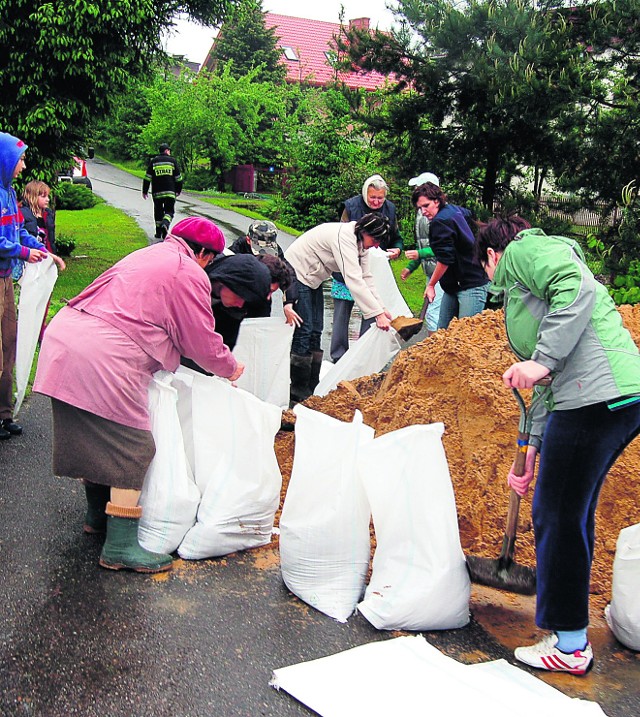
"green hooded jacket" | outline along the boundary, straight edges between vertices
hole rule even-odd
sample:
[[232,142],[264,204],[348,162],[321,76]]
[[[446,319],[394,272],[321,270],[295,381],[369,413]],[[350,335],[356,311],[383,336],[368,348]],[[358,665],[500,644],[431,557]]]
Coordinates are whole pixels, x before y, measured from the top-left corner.
[[[558,236],[548,236],[540,229],[529,229],[522,232],[506,248],[496,268],[490,291],[503,294],[507,336],[512,349],[521,361],[531,359],[550,369],[553,381],[545,400],[546,410],[569,410],[600,402],[611,402],[622,397],[640,395],[640,354],[605,287],[597,281],[586,265],[582,250],[574,240]],[[543,409],[534,417],[530,442],[539,447],[547,414]]]

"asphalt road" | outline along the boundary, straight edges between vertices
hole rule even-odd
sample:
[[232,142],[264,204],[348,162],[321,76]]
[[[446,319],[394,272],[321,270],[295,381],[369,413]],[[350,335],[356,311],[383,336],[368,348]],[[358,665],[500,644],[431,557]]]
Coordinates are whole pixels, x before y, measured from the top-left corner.
[[[305,605],[286,590],[280,576],[277,551],[271,546],[214,560],[190,562],[177,561],[172,572],[154,576],[108,571],[97,566],[101,539],[81,533],[85,503],[82,488],[76,481],[52,477],[50,407],[47,399],[36,394],[26,401],[19,416],[25,435],[0,442],[0,684],[0,716],[5,717],[238,717],[310,715],[310,711],[285,693],[269,687],[272,670],[396,635],[377,631],[359,614],[340,624]],[[513,663],[511,652],[514,644],[527,644],[532,636],[533,600],[474,588],[471,624],[459,630],[425,633],[426,638],[449,655],[465,663],[504,658]],[[610,717],[634,717],[640,713],[638,657],[616,643],[596,615],[591,637],[596,643],[596,668],[584,679],[547,674],[546,681],[570,695],[598,701]],[[445,713],[447,708],[430,704],[426,694],[423,715]],[[131,211],[142,202],[131,182]],[[96,178],[96,191],[102,192],[101,184],[111,180]]]
[[[87,160],[87,169],[93,185],[93,191],[112,205],[124,211],[135,219],[147,235],[150,243],[155,242],[154,235],[155,229],[153,215],[153,203],[151,197],[144,201],[141,191],[142,180],[127,173],[100,159]],[[208,217],[217,223],[223,231],[229,245],[240,235],[245,233],[253,220],[232,211],[222,209],[203,201],[196,196],[184,191],[177,199],[174,222],[193,215]],[[280,231],[278,241],[285,250],[295,237]]]

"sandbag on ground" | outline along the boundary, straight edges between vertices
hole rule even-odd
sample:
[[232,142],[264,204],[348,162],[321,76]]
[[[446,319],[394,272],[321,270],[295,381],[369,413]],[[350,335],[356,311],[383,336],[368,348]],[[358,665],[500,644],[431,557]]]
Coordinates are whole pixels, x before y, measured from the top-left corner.
[[358,339],[340,359],[337,363],[330,365],[329,370],[321,372],[321,379],[313,394],[319,396],[324,396],[336,387],[340,381],[353,379],[380,372],[401,348],[395,330],[384,331],[373,325],[363,336]]
[[290,380],[290,350],[294,327],[286,324],[282,317],[246,318],[241,323],[237,342],[233,352],[236,359],[245,366],[245,371],[237,382],[237,386],[249,392],[264,401],[285,408],[289,406]]
[[160,553],[171,553],[176,550],[187,532],[194,525],[201,496],[193,477],[185,452],[177,409],[178,393],[172,385],[173,373],[159,370],[154,376],[149,388],[149,406],[152,425],[152,432],[156,446],[156,453],[145,477],[140,500],[143,511],[138,534],[140,544],[149,551]]
[[605,611],[606,620],[610,628],[618,640],[627,647],[633,650],[640,651],[640,524],[636,524],[620,531],[616,546],[616,550],[613,567],[612,592],[612,599]]
[[373,439],[373,429],[363,424],[361,415],[357,412],[352,423],[344,423],[298,404],[294,410],[296,414],[295,451],[291,478],[284,503],[280,521],[280,560],[283,579],[289,590],[311,606],[343,623],[352,614],[363,592],[370,554],[370,509],[356,468],[359,450]]
[[277,406],[269,404],[217,377],[208,377],[181,367],[177,372],[176,380],[191,379],[191,416],[192,436],[189,442],[193,455],[195,481],[202,495],[195,524],[186,534],[178,549],[179,556],[186,559],[199,559],[224,555],[240,550],[261,546],[270,542],[275,514],[278,507],[282,480],[274,449],[275,435],[280,428],[281,411]]
[[373,561],[372,575],[363,600],[358,606],[359,612],[378,629],[428,630],[459,628],[469,623],[470,582],[460,541],[455,500],[447,461],[441,441],[444,427],[442,423],[427,425],[414,425],[378,437],[362,451],[359,460],[359,470],[371,508],[377,544]]

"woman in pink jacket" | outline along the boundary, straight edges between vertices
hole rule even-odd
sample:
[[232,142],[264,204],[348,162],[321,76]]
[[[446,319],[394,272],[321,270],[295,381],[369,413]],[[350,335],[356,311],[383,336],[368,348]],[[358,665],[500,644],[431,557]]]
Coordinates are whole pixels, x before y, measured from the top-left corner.
[[[155,452],[148,410],[147,388],[154,372],[161,370],[176,371],[182,355],[189,357],[208,371],[235,381],[245,368],[235,360],[216,331],[211,306],[211,286],[204,268],[226,245],[221,230],[209,220],[192,217],[177,223],[165,241],[134,252],[107,270],[56,315],[44,335],[33,389],[52,398],[54,432],[53,463],[54,474],[84,479],[88,505],[85,532],[107,532],[99,564],[115,570],[125,568],[140,572],[156,572],[171,569],[172,556],[148,552],[138,544],[137,531],[142,508],[137,504],[145,475]],[[223,286],[220,300],[236,307],[242,299]]]

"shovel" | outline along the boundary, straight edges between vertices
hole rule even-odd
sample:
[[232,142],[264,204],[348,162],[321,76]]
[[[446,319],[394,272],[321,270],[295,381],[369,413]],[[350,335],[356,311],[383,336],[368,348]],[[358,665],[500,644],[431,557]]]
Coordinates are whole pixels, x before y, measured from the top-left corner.
[[[521,497],[512,489],[510,494],[506,525],[501,552],[497,560],[475,556],[466,556],[467,567],[472,582],[520,594],[531,595],[536,593],[536,576],[535,569],[520,565],[514,561],[516,535]],[[511,389],[520,407],[520,416],[516,458],[513,470],[514,475],[519,476],[524,474],[526,457],[532,418],[531,414],[533,407],[544,397],[545,391],[539,392],[532,401],[528,411],[521,395],[516,389]],[[552,382],[548,377],[535,384],[547,386]]]
[[407,341],[419,332],[422,328],[426,315],[429,304],[429,298],[425,296],[420,313],[418,318],[410,318],[402,316],[398,316],[391,321],[391,326],[397,333],[403,341]]

